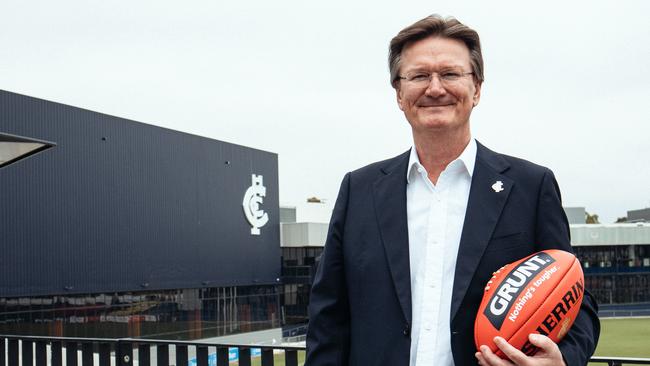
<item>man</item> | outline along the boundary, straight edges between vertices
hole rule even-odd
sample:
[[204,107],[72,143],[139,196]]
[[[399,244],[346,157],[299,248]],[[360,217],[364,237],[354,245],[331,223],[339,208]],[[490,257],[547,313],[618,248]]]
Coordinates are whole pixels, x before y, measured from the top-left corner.
[[479,103],[483,78],[483,65],[478,33],[454,19],[433,15],[405,28],[390,43],[389,64],[392,84],[396,91],[397,101],[412,129],[414,145],[410,151],[391,159],[373,164],[347,174],[343,180],[332,217],[326,244],[313,284],[309,310],[310,321],[307,339],[307,366],[344,365],[528,365],[585,365],[593,352],[600,331],[594,299],[586,292],[580,312],[572,328],[558,345],[542,335],[530,336],[530,341],[541,349],[534,357],[529,357],[500,339],[496,343],[511,360],[501,360],[484,346],[478,353],[474,344],[474,322],[485,284],[499,267],[540,250],[554,248],[571,251],[568,223],[562,208],[557,184],[550,170],[523,160],[495,153],[471,138],[469,119],[473,108]]

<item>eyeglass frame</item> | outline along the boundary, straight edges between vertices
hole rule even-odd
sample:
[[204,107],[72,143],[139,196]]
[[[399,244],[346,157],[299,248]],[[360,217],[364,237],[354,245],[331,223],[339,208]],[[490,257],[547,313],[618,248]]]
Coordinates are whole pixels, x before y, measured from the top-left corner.
[[[443,71],[442,73],[438,72],[423,72],[417,71],[415,76],[411,77],[406,76],[398,75],[398,80],[404,80],[412,85],[417,86],[424,87],[429,85],[433,79],[433,75],[436,74],[440,83],[444,85],[449,85],[454,83],[458,81],[462,78],[468,75],[474,75],[474,72],[465,72]],[[427,76],[421,80],[412,80],[419,75],[422,76]],[[445,79],[445,75],[452,78]],[[426,80],[426,84],[424,83]]]

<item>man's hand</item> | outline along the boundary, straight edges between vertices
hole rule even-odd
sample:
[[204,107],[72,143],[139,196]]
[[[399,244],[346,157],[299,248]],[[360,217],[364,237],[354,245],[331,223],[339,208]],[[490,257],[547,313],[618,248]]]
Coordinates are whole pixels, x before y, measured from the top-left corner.
[[509,366],[513,365],[524,366],[566,366],[558,346],[548,337],[538,334],[530,334],[529,339],[531,343],[540,348],[534,356],[528,356],[508,343],[502,337],[495,337],[495,343],[499,348],[510,360],[505,360],[500,358],[491,351],[488,346],[482,345],[480,348],[480,352],[476,352],[475,356],[478,360],[480,365],[485,366]]

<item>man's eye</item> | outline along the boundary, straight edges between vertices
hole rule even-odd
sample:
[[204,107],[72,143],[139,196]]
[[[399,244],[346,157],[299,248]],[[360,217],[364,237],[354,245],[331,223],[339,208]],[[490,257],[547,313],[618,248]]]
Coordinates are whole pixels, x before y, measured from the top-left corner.
[[411,81],[418,82],[425,81],[429,79],[429,75],[427,74],[416,74],[412,76],[411,77]]
[[441,74],[441,77],[446,80],[456,80],[460,78],[461,76],[461,74],[456,72],[446,72]]

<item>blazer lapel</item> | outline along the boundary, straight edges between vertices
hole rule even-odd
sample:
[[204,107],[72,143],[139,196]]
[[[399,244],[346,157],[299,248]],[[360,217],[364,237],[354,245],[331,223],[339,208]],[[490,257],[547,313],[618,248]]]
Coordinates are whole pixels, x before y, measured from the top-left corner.
[[[484,251],[488,244],[514,183],[511,179],[501,174],[510,166],[505,159],[477,142],[477,155],[463,228],[459,247],[452,293],[451,312],[451,320],[455,317]],[[503,184],[499,188],[499,181]]]
[[373,195],[375,210],[380,230],[380,234],[395,289],[406,320],[410,325],[411,319],[411,288],[409,258],[409,247],[406,202],[406,175],[410,151],[407,152],[393,159],[389,160],[382,170],[385,175],[379,178],[373,185]]

